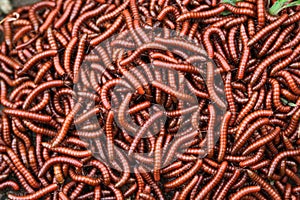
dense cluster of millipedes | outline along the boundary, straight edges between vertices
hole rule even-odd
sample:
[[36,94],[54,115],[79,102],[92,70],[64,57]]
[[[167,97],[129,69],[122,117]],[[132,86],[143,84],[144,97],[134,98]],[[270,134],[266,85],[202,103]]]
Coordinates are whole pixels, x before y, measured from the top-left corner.
[[276,2],[259,0],[234,1],[196,0],[45,0],[31,5],[18,8],[1,22],[0,29],[4,34],[0,49],[0,102],[2,107],[0,121],[0,192],[15,200],[28,199],[88,199],[103,200],[142,199],[146,200],[159,199],[197,199],[300,199],[300,179],[299,175],[300,157],[300,11],[299,7],[290,7],[283,9],[276,15],[270,15],[269,8]]

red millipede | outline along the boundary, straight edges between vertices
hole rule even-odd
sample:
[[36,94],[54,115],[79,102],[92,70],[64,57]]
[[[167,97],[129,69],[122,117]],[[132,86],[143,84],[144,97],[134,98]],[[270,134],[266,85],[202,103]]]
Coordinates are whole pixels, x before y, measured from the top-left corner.
[[269,50],[271,46],[278,37],[279,33],[280,33],[280,29],[278,29],[274,31],[266,41],[261,48],[258,54],[259,57],[261,57],[268,53]]
[[271,132],[271,133],[260,138],[250,145],[243,151],[243,155],[246,155],[255,150],[259,148],[269,142],[273,140],[280,132],[280,128],[278,127],[276,127],[274,131]]
[[16,191],[20,189],[20,187],[16,182],[12,181],[4,181],[6,182],[2,182],[0,185],[0,189],[2,190],[8,187],[10,187],[14,190],[16,190]]
[[279,153],[275,156],[270,165],[268,173],[268,177],[271,177],[272,176],[274,172],[276,167],[281,160],[287,157],[294,156],[299,156],[300,154],[300,149],[296,149],[294,150],[287,150]]
[[59,144],[60,144],[67,134],[73,120],[76,114],[80,109],[81,108],[81,104],[77,102],[71,111],[66,117],[61,128],[54,139],[51,145],[51,147],[55,147]]
[[252,46],[253,45],[257,42],[264,36],[268,33],[277,28],[285,21],[288,19],[288,15],[287,14],[283,14],[282,16],[272,23],[267,26],[266,26],[259,31],[249,40],[248,45],[248,46]]
[[231,151],[233,155],[235,153],[246,143],[247,139],[249,139],[254,132],[256,130],[261,127],[270,123],[269,119],[268,118],[265,118],[258,120],[251,125],[246,131],[246,132],[239,136],[233,146]]
[[227,143],[227,132],[229,123],[232,115],[230,111],[227,111],[224,116],[221,126],[220,131],[220,144],[218,156],[218,162],[222,162],[226,153]]
[[5,155],[3,155],[3,158],[4,160],[7,164],[12,170],[13,171],[20,182],[21,186],[29,193],[33,193],[34,191],[31,187],[26,181],[22,174],[18,171],[9,158]]
[[195,103],[196,99],[194,97],[184,93],[182,93],[178,91],[177,91],[170,87],[157,81],[152,81],[151,84],[152,86],[161,90],[179,99],[193,103]]
[[222,108],[226,108],[226,106],[225,104],[220,98],[217,94],[215,90],[214,83],[214,72],[213,65],[210,61],[208,64],[207,62],[207,81],[206,81],[208,92],[210,96],[211,100],[213,100],[218,106]]
[[261,187],[259,186],[249,186],[245,187],[241,189],[237,192],[233,194],[230,198],[230,200],[237,200],[242,198],[249,194],[254,193],[256,193],[260,191],[261,189]]
[[300,52],[300,45],[298,45],[293,51],[293,53],[288,57],[279,63],[274,66],[271,70],[270,75],[273,76],[279,71],[283,69],[289,65],[291,62],[292,64],[293,59],[297,58],[296,57]]
[[79,13],[81,6],[82,8],[83,1],[81,0],[76,0],[74,3],[74,7],[71,13],[70,14],[70,20],[71,22],[75,20],[76,17]]
[[130,35],[132,36],[133,40],[137,46],[141,46],[142,45],[142,41],[138,36],[137,30],[134,28],[131,14],[129,12],[126,8],[122,13],[125,19],[126,24],[129,30]]
[[294,37],[294,38],[282,46],[283,50],[285,48],[291,48],[299,44],[300,40],[300,32],[298,32]]
[[92,159],[94,160],[89,161],[88,164],[89,165],[90,165],[98,169],[101,173],[103,177],[103,182],[105,185],[109,185],[109,184],[111,180],[109,179],[111,179],[108,169],[110,169],[106,167],[103,163],[98,160]]
[[135,137],[130,146],[130,148],[128,152],[128,155],[131,155],[135,149],[142,137],[153,123],[157,120],[161,118],[164,114],[163,112],[156,112],[153,116],[149,118],[143,126],[143,127],[140,128],[137,132]]
[[231,79],[232,81],[231,73],[229,73],[226,75],[225,82],[225,91],[226,99],[228,103],[230,112],[231,112],[231,118],[229,124],[230,125],[232,125],[236,120],[236,111],[237,109],[235,104],[234,99],[232,92],[232,88],[231,83],[232,83]]
[[293,51],[290,49],[283,49],[271,55],[262,61],[258,66],[254,72],[251,78],[250,84],[254,85],[254,84],[258,79],[260,76],[267,68],[269,66],[274,62],[282,58],[291,55]]
[[160,180],[160,172],[162,160],[162,152],[161,154],[162,149],[162,145],[164,137],[165,131],[165,130],[163,127],[160,131],[159,135],[155,143],[154,161],[154,165],[153,174],[155,182]]
[[27,150],[23,142],[19,140],[17,142],[18,153],[19,152],[21,159],[25,166],[27,167],[29,162],[28,161],[28,155],[26,150]]
[[256,164],[263,158],[265,151],[266,147],[265,149],[265,146],[262,146],[256,153],[255,155],[250,158],[239,163],[240,167],[244,167],[242,168]]
[[73,74],[71,72],[71,58],[73,50],[74,49],[76,44],[77,44],[78,38],[76,37],[72,37],[72,38],[69,42],[64,53],[64,68],[69,76],[71,76],[71,78],[73,78]]
[[34,150],[35,151],[34,147],[32,146],[30,146],[28,150],[28,154],[29,164],[30,168],[32,169],[36,176],[38,173],[38,167],[36,158],[35,154]]
[[277,191],[262,178],[254,172],[250,170],[247,170],[248,176],[259,185],[267,192],[270,196],[271,197],[275,199],[281,199],[281,198]]
[[236,134],[238,138],[240,136],[245,129],[246,127],[249,123],[250,122],[259,117],[268,117],[272,115],[273,113],[273,111],[269,110],[258,110],[260,111],[255,111],[246,116],[239,126],[239,127]]
[[[196,45],[193,43],[177,39],[168,39],[159,37],[155,37],[154,40],[154,42],[157,42],[161,44],[166,45],[169,47],[179,47],[192,52],[199,54],[201,56],[206,56],[207,54],[207,52],[205,51],[197,45]],[[174,54],[176,50],[178,50],[179,49],[172,50],[172,51]],[[164,50],[163,48],[162,50]]]
[[[101,179],[99,178],[94,178],[87,176],[76,174],[74,170],[72,169],[70,169],[69,172],[70,178],[75,181],[77,182],[84,183],[88,185],[95,186],[99,185],[101,183]],[[91,172],[96,170],[94,167]]]
[[60,17],[54,24],[54,28],[57,29],[58,29],[63,26],[63,25],[70,16],[70,15],[72,11],[72,9],[75,10],[75,5],[74,7],[75,1],[74,3],[73,1],[69,3],[64,11],[64,12]]
[[[225,24],[224,28],[228,29],[234,27],[238,27],[236,26],[242,24],[247,21],[248,17],[246,16],[242,16],[240,17],[239,17],[229,21],[229,22]],[[242,3],[241,1],[240,3]]]
[[120,27],[123,20],[123,16],[121,14],[115,21],[105,32],[98,36],[94,38],[90,41],[90,45],[95,46],[99,44],[104,41],[115,33],[118,28]]
[[220,192],[219,194],[218,192],[217,200],[221,200],[224,199],[225,195],[227,194],[229,190],[237,180],[241,173],[241,170],[240,169],[236,169],[235,171],[234,169],[234,172],[232,176],[229,180],[224,186]]
[[[92,10],[86,12],[82,14],[78,17],[74,23],[71,34],[72,38],[74,37],[78,37],[80,26],[86,21],[90,18],[94,17],[104,12],[104,10],[110,5],[106,4],[104,4]],[[73,11],[75,11],[76,4],[75,2]]]
[[210,41],[210,38],[212,34],[217,34],[223,43],[227,42],[224,34],[220,28],[214,27],[210,27],[208,28],[207,28],[203,35],[203,43],[207,52],[208,55],[211,60],[214,56],[214,52],[213,47]]
[[297,174],[298,173],[295,173],[289,169],[287,167],[285,170],[285,175],[292,180],[298,185],[300,185],[300,179]]
[[81,158],[88,157],[92,155],[92,152],[89,150],[77,150],[66,147],[52,147],[47,143],[42,143],[42,146],[47,148],[51,151],[56,152],[67,155],[73,157],[77,158]]
[[54,29],[53,33],[58,42],[65,47],[68,45],[68,39],[61,33],[55,30]]
[[240,29],[240,35],[242,38],[243,51],[242,52],[242,57],[241,57],[238,69],[237,79],[243,79],[244,77],[246,66],[248,62],[250,54],[250,49],[247,45],[248,39],[245,28],[243,25],[244,24],[241,24]]
[[56,7],[49,13],[44,21],[44,22],[39,28],[39,32],[43,33],[43,32],[47,30],[53,22],[53,21],[56,17],[58,14],[60,9],[61,9],[63,2],[63,0],[57,0],[56,5]]
[[223,4],[227,10],[235,14],[240,15],[244,15],[252,17],[256,16],[255,15],[255,13],[253,9],[241,7],[236,7],[230,4]]
[[55,184],[51,184],[31,194],[23,196],[16,196],[12,194],[8,194],[8,198],[14,200],[29,200],[38,199],[45,196],[50,193],[58,189],[58,185],[54,183]]
[[160,189],[157,185],[152,179],[148,172],[147,173],[146,169],[141,166],[137,168],[139,169],[138,170],[143,178],[145,179],[147,183],[149,183],[154,190],[155,193],[160,200],[163,200],[164,199],[162,193]]
[[79,161],[73,158],[62,156],[57,156],[49,159],[44,163],[39,172],[38,177],[42,177],[46,173],[49,168],[55,164],[60,163],[67,163],[67,164],[75,166],[81,168],[83,164]]
[[134,174],[136,178],[138,186],[138,190],[136,194],[137,195],[139,195],[142,191],[144,188],[144,181],[137,168],[134,168]]
[[114,113],[113,111],[109,111],[108,113],[107,120],[105,124],[106,138],[107,147],[108,151],[108,156],[110,161],[113,161],[114,159],[114,154],[113,137],[113,133],[112,133],[114,117]]
[[2,126],[2,136],[3,140],[6,144],[7,145],[11,145],[12,141],[11,132],[10,134],[11,124],[9,120],[7,115],[5,114],[3,114],[2,117],[2,122],[1,120]]
[[186,186],[182,191],[179,196],[178,199],[179,200],[184,200],[186,199],[188,195],[195,186],[197,183],[199,179],[199,177],[197,174]]
[[166,15],[170,13],[173,13],[176,19],[177,18],[178,18],[180,14],[179,10],[176,7],[172,6],[167,6],[162,9],[157,17],[157,20],[161,21],[166,18]]
[[45,108],[48,103],[49,103],[50,99],[50,94],[47,90],[44,94],[43,92],[43,96],[40,102],[28,110],[32,112],[37,112],[43,110],[41,109]]
[[18,62],[13,59],[8,57],[5,55],[1,53],[0,54],[0,61],[3,62],[9,66],[15,69],[16,70],[18,70],[22,68],[22,67]]
[[20,39],[26,35],[26,34],[32,30],[32,26],[30,25],[26,26],[25,26],[19,29],[18,32],[15,33],[12,39],[14,43],[17,43],[19,39]]
[[34,66],[32,65],[34,65],[42,59],[46,59],[44,58],[55,56],[57,54],[57,50],[46,50],[42,52],[37,54],[31,58],[31,59],[26,62],[23,68],[19,71],[18,70],[18,75],[22,75],[24,74]]
[[86,44],[87,34],[82,34],[84,35],[80,38],[77,51],[76,56],[74,63],[73,70],[73,82],[74,84],[78,83],[79,79],[79,71],[83,61],[84,57]]
[[283,30],[279,36],[276,40],[271,49],[269,49],[268,54],[269,54],[278,50],[284,42],[284,41],[292,31],[295,27],[294,25],[291,25],[289,26]]
[[300,12],[299,11],[290,16],[289,17],[283,24],[283,25],[287,26],[292,24],[299,20],[300,18]]
[[201,190],[197,195],[195,198],[196,200],[200,200],[205,198],[209,192],[210,192],[211,188],[215,187],[221,180],[223,177],[228,165],[228,163],[227,161],[223,161],[220,165],[220,166],[217,172],[214,177],[210,180],[208,184],[204,186]]
[[193,12],[188,12],[181,15],[175,20],[178,22],[183,21],[189,19],[196,19],[209,18],[217,15],[221,13],[225,10],[225,6],[221,5],[221,6],[214,8],[210,10],[205,11]]
[[145,92],[143,88],[142,83],[133,75],[131,71],[129,71],[124,68],[120,66],[118,66],[118,68],[121,73],[124,77],[124,78],[128,80],[128,81],[133,87],[133,88],[137,90],[138,94],[143,95]]
[[256,90],[251,96],[251,97],[246,105],[247,106],[242,107],[244,108],[242,109],[237,117],[236,122],[236,124],[239,124],[246,115],[252,110],[256,103],[258,98],[259,93]]
[[263,0],[258,0],[257,3],[257,13],[258,29],[259,29],[263,28],[265,25],[265,20],[266,22],[265,15],[265,1]]
[[212,158],[214,154],[215,137],[214,126],[215,128],[216,118],[216,112],[214,106],[210,104],[209,106],[208,104],[209,115],[210,115],[208,124],[207,133],[207,149],[208,153],[207,153],[209,158]]
[[214,52],[214,56],[217,61],[221,64],[221,66],[225,72],[229,72],[231,69],[231,67],[223,56],[216,52]]
[[3,26],[4,37],[4,41],[10,50],[11,48],[12,50],[12,34],[11,23],[10,25],[9,20],[4,20],[3,24],[2,28]]
[[37,84],[43,79],[45,75],[49,70],[52,66],[54,64],[50,61],[48,61],[42,65],[39,70],[37,74],[36,75],[35,80],[34,78],[34,83]]
[[61,184],[65,181],[64,180],[62,169],[60,164],[55,164],[57,165],[54,165],[53,170],[54,172],[54,176],[56,181]]
[[228,18],[230,17],[226,18],[225,18],[219,21],[218,21],[211,25],[212,26],[219,28],[225,26],[225,24],[230,23],[228,22],[235,19],[233,18]]
[[53,87],[60,87],[65,85],[67,83],[62,80],[54,80],[52,81],[46,82],[41,84],[34,89],[27,97],[24,102],[23,107],[23,109],[28,109],[29,106],[32,102],[35,97],[36,99],[36,96],[45,90],[46,90]]
[[271,82],[273,93],[272,98],[273,96],[273,101],[274,105],[278,111],[279,110],[281,112],[285,112],[283,113],[289,112],[291,108],[288,106],[286,106],[281,103],[280,96],[280,86],[277,80],[273,79],[269,79],[270,84]]
[[295,132],[297,128],[300,115],[300,111],[299,106],[296,111],[292,116],[291,120],[288,126],[282,133],[284,135],[289,136],[294,132]]
[[197,173],[197,171],[201,168],[202,164],[202,159],[198,159],[194,165],[184,174],[178,178],[175,179],[171,181],[164,184],[164,187],[167,188],[174,188],[179,186],[186,182],[188,180]]
[[201,73],[201,70],[196,67],[192,65],[186,64],[172,63],[156,60],[154,60],[153,63],[153,65],[158,67],[180,71],[188,73],[199,74]]
[[29,171],[23,164],[19,158],[13,150],[9,148],[6,148],[6,151],[8,155],[12,161],[14,165],[18,170],[24,177],[28,182],[30,186],[34,187],[35,188],[39,188],[39,184],[33,176]]
[[136,49],[130,56],[126,58],[119,62],[121,63],[118,63],[122,66],[127,65],[135,60],[139,55],[145,51],[152,49],[167,50],[165,46],[157,43],[151,42],[149,42],[151,43],[143,44]]
[[40,122],[47,123],[51,120],[51,116],[43,114],[40,114],[32,112],[26,111],[15,109],[13,109],[5,108],[2,112],[8,115],[18,117],[24,118],[32,120],[36,120]]
[[125,114],[126,113],[126,109],[132,97],[132,93],[131,95],[130,93],[126,95],[125,98],[119,107],[118,114],[118,121],[120,125],[121,126],[128,131],[133,132],[131,133],[135,133],[137,131],[137,127],[133,125],[132,125],[128,122],[127,122]]
[[118,15],[129,5],[130,1],[128,0],[126,1],[125,1],[113,11],[99,17],[96,21],[96,25],[98,25],[98,26],[104,22],[109,20],[117,16]]
[[163,164],[164,165],[169,164],[167,163],[171,162],[172,158],[174,155],[179,146],[180,145],[187,141],[188,141],[196,137],[197,136],[197,132],[195,131],[193,131],[181,137],[172,143],[172,145],[169,150],[167,154],[166,153],[165,158]]
[[231,57],[236,64],[238,61],[238,56],[236,46],[235,38],[238,30],[238,26],[235,26],[231,28],[228,34],[228,46],[229,50],[228,48]]
[[276,75],[279,76],[283,77],[286,81],[290,90],[295,94],[298,95],[300,95],[300,89],[295,82],[291,74],[290,72],[289,74],[289,72],[285,70],[282,70],[278,72],[277,71]]

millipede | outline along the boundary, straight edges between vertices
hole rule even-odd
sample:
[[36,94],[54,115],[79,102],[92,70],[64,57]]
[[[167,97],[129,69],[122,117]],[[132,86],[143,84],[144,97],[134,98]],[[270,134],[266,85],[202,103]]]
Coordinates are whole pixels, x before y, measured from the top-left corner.
[[267,26],[266,26],[263,28],[258,32],[249,40],[248,45],[248,46],[252,46],[253,45],[263,37],[264,35],[272,30],[273,30],[277,28],[286,20],[287,20],[288,16],[287,14],[283,14],[280,18],[275,21]]
[[284,2],[259,0],[235,1],[206,0],[202,1],[180,0],[117,0],[113,1],[97,0],[44,0],[33,4],[16,8],[0,21],[0,97],[0,193],[6,199],[101,199],[105,200],[121,199],[181,199],[300,199],[299,159],[300,77],[300,30],[298,22],[300,18],[299,1]]
[[275,199],[280,199],[280,195],[279,194],[275,189],[260,176],[254,172],[250,170],[247,170],[247,172],[250,178],[263,188],[270,196],[271,197]]

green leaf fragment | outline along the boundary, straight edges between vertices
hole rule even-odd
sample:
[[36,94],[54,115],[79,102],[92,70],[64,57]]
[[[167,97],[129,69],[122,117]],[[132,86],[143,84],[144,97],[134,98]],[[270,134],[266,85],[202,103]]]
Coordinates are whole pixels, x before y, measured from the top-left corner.
[[300,0],[294,1],[290,3],[288,3],[288,0],[277,0],[272,6],[269,10],[269,13],[272,15],[276,15],[281,11],[286,8],[300,5]]
[[288,100],[287,100],[284,98],[280,98],[282,102],[286,105],[289,103]]
[[290,102],[289,101],[288,106],[295,107],[298,105],[292,102]]
[[222,0],[221,3],[228,4],[235,5],[235,0]]
[[221,3],[227,4],[236,5],[236,3],[241,1],[243,0],[221,0],[220,4]]
[[284,5],[285,5],[288,0],[277,0],[272,6],[269,10],[269,13],[272,15],[276,15],[282,10]]
[[225,16],[231,14],[233,14],[229,11],[224,11],[220,14]]
[[286,8],[300,5],[300,1],[298,0],[296,1],[294,1],[284,6],[284,8]]

